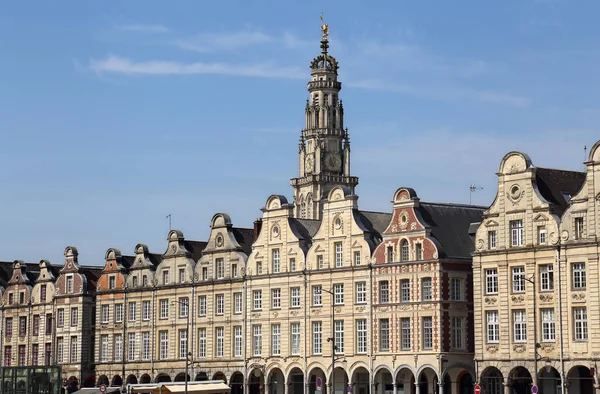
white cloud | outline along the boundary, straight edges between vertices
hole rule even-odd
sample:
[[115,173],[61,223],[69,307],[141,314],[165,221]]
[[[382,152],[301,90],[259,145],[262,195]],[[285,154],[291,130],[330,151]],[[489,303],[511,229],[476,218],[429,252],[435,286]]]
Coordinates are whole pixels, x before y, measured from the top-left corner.
[[205,63],[201,62],[187,63],[172,61],[153,60],[138,62],[122,57],[111,55],[101,60],[90,59],[90,69],[98,73],[115,73],[133,75],[178,75],[211,74],[230,75],[254,77],[296,79],[306,77],[305,72],[295,67],[283,67],[266,64],[242,65],[236,65],[221,63]]
[[127,31],[137,32],[144,33],[166,33],[170,31],[170,29],[162,25],[153,25],[135,24],[130,25],[122,25],[117,27],[117,29]]

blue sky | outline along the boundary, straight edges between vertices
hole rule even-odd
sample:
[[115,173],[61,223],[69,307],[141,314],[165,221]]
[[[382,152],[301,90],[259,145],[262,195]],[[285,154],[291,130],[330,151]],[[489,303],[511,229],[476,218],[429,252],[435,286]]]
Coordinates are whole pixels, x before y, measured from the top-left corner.
[[331,30],[330,53],[340,61],[341,94],[352,143],[352,172],[359,177],[360,208],[390,211],[394,189],[411,185],[424,201],[469,202],[469,184],[476,183],[484,188],[473,195],[473,203],[490,205],[495,194],[497,168],[503,155],[513,149],[529,153],[535,165],[582,170],[585,144],[590,148],[600,136],[600,90],[598,1],[551,0],[461,1],[304,1],[50,2],[3,2],[0,20],[0,260],[38,261],[44,257],[61,266],[66,245],[78,246],[81,264],[102,264],[106,249],[113,246],[130,255],[137,243],[147,243],[153,252],[164,252],[168,230],[167,214],[172,214],[174,227],[182,230],[188,239],[205,240],[213,213],[228,212],[236,225],[250,227],[270,193],[292,196],[289,179],[297,174],[297,142],[303,125],[309,62],[319,53],[319,16],[322,10]]

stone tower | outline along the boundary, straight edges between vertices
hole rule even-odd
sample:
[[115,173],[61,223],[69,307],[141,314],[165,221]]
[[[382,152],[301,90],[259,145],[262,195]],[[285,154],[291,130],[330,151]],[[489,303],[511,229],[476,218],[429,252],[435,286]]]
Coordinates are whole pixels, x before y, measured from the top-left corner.
[[314,59],[311,64],[311,79],[308,83],[308,89],[310,96],[306,103],[305,112],[305,127],[302,131],[299,146],[299,177],[291,179],[291,184],[294,188],[295,217],[306,219],[320,219],[323,200],[334,186],[341,185],[348,187],[353,194],[358,181],[357,177],[350,176],[350,144],[348,130],[344,128],[344,115],[342,103],[338,96],[342,84],[338,80],[338,64],[335,58],[328,54],[328,30],[327,25],[323,25],[323,37],[321,41],[321,54]]

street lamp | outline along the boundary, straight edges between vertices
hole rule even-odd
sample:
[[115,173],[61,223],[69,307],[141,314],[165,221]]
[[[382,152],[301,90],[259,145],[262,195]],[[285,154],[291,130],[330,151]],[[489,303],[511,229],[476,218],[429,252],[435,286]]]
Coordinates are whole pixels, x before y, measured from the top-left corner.
[[335,342],[335,294],[331,290],[327,290],[322,288],[322,290],[330,294],[331,296],[332,314],[331,337],[327,338],[327,342],[332,342],[331,365],[332,370],[331,373],[331,394],[333,394],[334,390],[334,380],[335,358],[335,352],[337,349]]
[[535,274],[528,278],[523,275],[523,279],[531,284],[532,284],[533,294],[533,315],[534,325],[533,329],[534,337],[534,357],[535,379],[535,385],[539,387],[538,384],[538,364],[539,356],[537,350],[540,346],[537,340],[537,312],[536,293],[536,289]]
[[189,339],[190,337],[189,332],[190,318],[189,303],[189,299],[184,300],[180,300],[172,301],[171,304],[177,303],[181,306],[185,306],[186,316],[186,347],[185,370],[185,375],[184,379],[185,383],[184,394],[188,394],[188,377],[189,359],[191,355],[191,352],[189,352]]

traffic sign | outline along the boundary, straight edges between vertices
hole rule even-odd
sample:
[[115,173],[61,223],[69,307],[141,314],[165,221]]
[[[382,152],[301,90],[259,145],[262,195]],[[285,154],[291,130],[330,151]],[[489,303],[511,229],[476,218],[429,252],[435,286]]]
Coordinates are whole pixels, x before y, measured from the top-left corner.
[[481,387],[479,385],[475,385],[474,388],[474,394],[481,394]]
[[317,377],[316,380],[316,385],[318,388],[322,387],[322,379],[319,377]]
[[538,392],[538,387],[535,385],[534,384],[531,388],[531,392],[534,394],[537,394]]
[[107,389],[105,384],[100,384],[99,389],[102,394],[106,393],[106,389]]

